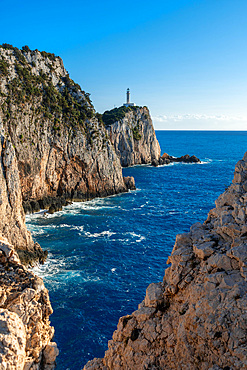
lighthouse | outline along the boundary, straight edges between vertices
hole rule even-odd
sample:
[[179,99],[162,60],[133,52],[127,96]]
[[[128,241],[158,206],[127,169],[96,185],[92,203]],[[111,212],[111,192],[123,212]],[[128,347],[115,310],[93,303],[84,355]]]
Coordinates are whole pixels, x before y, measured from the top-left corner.
[[130,90],[128,87],[126,94],[126,103],[122,104],[127,107],[131,106],[135,106],[135,103],[130,103]]

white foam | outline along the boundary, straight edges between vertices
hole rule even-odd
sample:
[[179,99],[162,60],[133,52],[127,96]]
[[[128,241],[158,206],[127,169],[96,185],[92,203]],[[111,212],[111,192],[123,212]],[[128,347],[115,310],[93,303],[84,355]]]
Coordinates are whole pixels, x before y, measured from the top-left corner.
[[108,230],[107,231],[103,231],[99,233],[95,233],[85,232],[85,236],[89,237],[90,238],[97,238],[106,236],[108,237],[112,237],[110,236],[117,234],[114,232],[112,232]]

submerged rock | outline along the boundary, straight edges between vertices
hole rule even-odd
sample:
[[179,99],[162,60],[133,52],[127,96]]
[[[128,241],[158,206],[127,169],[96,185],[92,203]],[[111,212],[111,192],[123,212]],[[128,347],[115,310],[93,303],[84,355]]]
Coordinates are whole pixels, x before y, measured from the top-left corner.
[[172,265],[166,269],[163,282],[150,285],[147,289],[146,296],[137,311],[120,319],[116,330],[103,359],[95,359],[87,363],[83,369],[105,370],[136,369],[206,369],[247,369],[247,312],[246,308],[247,300],[247,210],[247,152],[243,159],[237,163],[233,183],[216,201],[216,208],[210,211],[207,219],[203,224],[197,223],[192,226],[189,233],[178,235],[171,255],[166,262]]

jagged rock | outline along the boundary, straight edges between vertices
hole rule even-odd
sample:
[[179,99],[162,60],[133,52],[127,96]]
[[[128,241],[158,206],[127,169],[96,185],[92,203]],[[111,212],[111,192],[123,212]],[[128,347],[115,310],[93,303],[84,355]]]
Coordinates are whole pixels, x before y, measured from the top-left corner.
[[11,142],[7,139],[4,131],[2,122],[0,117],[0,162],[1,160],[0,172],[0,238],[4,238],[6,243],[6,238],[18,251],[22,256],[26,253],[29,257],[32,256],[31,260],[33,261],[38,260],[43,261],[46,256],[38,244],[34,244],[30,233],[26,228],[25,221],[25,217],[22,206],[22,201],[21,188],[18,170],[18,165],[14,148]]
[[153,159],[151,163],[153,165],[151,166],[157,167],[159,165],[159,161],[157,159]]
[[44,286],[43,281],[25,268],[20,262],[18,255],[10,244],[2,238],[0,241],[0,369],[29,369],[36,370],[40,369],[49,370],[54,369],[56,356],[58,355],[58,350],[55,343],[51,341],[54,334],[54,328],[50,326],[49,315],[53,312],[51,307],[47,289]]
[[192,226],[189,233],[178,235],[172,253],[167,262],[172,265],[166,269],[163,283],[152,284],[148,287],[144,301],[140,304],[138,310],[130,315],[121,318],[103,359],[93,359],[83,368],[88,370],[153,369],[200,369],[204,370],[213,369],[247,369],[247,313],[246,309],[247,299],[247,227],[245,221],[247,205],[246,183],[247,175],[247,152],[242,161],[237,162],[233,183],[216,201],[216,208],[210,211],[207,219],[203,224],[197,223]]
[[[4,136],[8,138],[9,146],[14,146],[19,172],[24,208],[27,213],[39,211],[44,205],[47,210],[53,204],[55,209],[60,207],[58,198],[62,198],[61,207],[67,200],[84,201],[90,199],[119,193],[127,190],[123,180],[120,161],[109,139],[100,115],[96,114],[88,94],[81,90],[80,86],[74,83],[69,77],[60,58],[48,53],[25,49],[21,51],[16,48],[6,47],[0,47],[0,59],[6,66],[6,74],[1,74],[0,85],[2,93],[0,97],[0,119],[5,131]],[[30,97],[30,90],[33,91]]]
[[43,351],[44,360],[45,370],[49,370],[54,368],[54,365],[57,355],[58,357],[59,351],[55,342],[50,342],[50,344],[46,345],[45,349]]
[[124,177],[124,182],[127,188],[127,189],[132,190],[136,190],[135,181],[133,177],[131,176],[126,176],[128,177]]
[[165,153],[159,158],[158,162],[155,162],[151,164],[155,166],[159,165],[163,165],[175,162],[190,163],[200,163],[200,160],[195,156],[194,155],[190,156],[187,154],[183,156],[179,157],[175,157],[171,156],[166,153]]
[[132,166],[138,164],[146,164],[150,163],[154,160],[158,161],[160,154],[160,147],[156,137],[151,117],[147,107],[120,107],[110,111],[106,111],[103,116],[104,121],[111,141],[115,148],[116,152],[120,159],[122,167]]
[[18,315],[5,309],[0,308],[0,369],[10,369],[23,370],[26,355],[25,351],[26,341],[26,333],[24,325],[22,321],[18,316]]

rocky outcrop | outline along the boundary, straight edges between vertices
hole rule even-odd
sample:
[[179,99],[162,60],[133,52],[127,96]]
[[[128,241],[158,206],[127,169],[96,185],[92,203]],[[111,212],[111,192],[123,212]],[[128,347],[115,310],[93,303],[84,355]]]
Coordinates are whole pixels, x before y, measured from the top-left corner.
[[156,137],[153,125],[148,108],[146,107],[128,107],[122,106],[122,107],[107,111],[103,115],[103,119],[107,129],[109,138],[114,146],[116,152],[120,159],[122,167],[126,167],[141,164],[146,164],[150,163],[154,160],[159,160],[160,154],[160,147]]
[[165,153],[158,159],[160,160],[154,160],[152,161],[152,165],[156,167],[160,165],[166,165],[172,163],[200,163],[201,161],[197,157],[193,155],[191,156],[187,154],[183,156],[179,157],[175,157],[171,156],[166,153]]
[[0,87],[0,119],[3,124],[8,140],[13,145],[17,159],[25,211],[30,212],[49,207],[54,204],[58,208],[72,200],[83,201],[94,197],[111,195],[127,190],[123,180],[120,162],[109,139],[100,115],[96,113],[87,93],[81,90],[80,86],[70,79],[61,59],[52,54],[30,50],[27,46],[21,50],[5,44],[0,49],[0,70],[1,74]]
[[5,237],[16,249],[20,255],[21,258],[27,263],[37,260],[43,262],[46,257],[46,253],[42,251],[41,247],[36,243],[33,242],[30,232],[26,229],[24,212],[22,206],[22,198],[18,167],[18,163],[16,157],[13,145],[9,139],[7,139],[3,127],[1,120],[0,121],[0,201],[0,237]]
[[126,176],[128,177],[124,177],[124,182],[126,186],[129,190],[136,190],[135,181],[133,177],[131,176]]
[[192,226],[189,233],[177,235],[175,245],[171,255],[168,259],[169,266],[166,270],[163,282],[149,285],[144,301],[140,304],[138,310],[120,319],[116,330],[103,359],[96,359],[88,363],[84,369],[115,369],[196,369],[247,369],[247,313],[246,309],[247,271],[247,152],[243,159],[237,163],[233,183],[216,201],[216,208],[210,211],[207,219],[203,224],[197,223]]
[[42,280],[29,271],[21,264],[18,256],[13,248],[6,240],[1,237],[0,240],[0,369],[36,370],[40,369],[51,370],[55,368],[55,361],[58,351],[56,344],[52,340],[54,334],[54,330],[50,325],[49,316],[52,312],[47,289],[45,288]]

